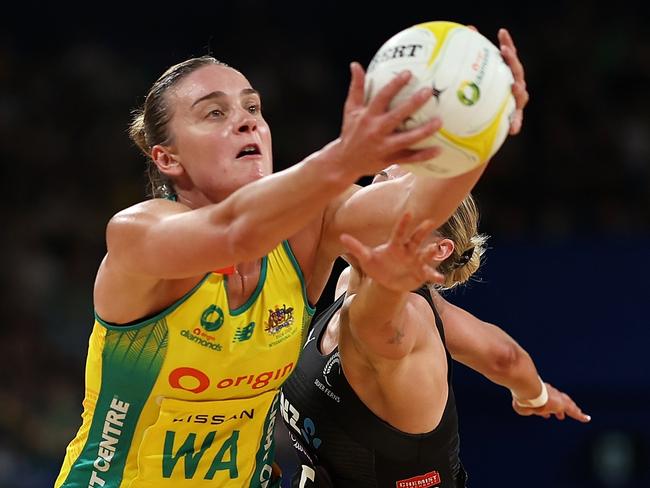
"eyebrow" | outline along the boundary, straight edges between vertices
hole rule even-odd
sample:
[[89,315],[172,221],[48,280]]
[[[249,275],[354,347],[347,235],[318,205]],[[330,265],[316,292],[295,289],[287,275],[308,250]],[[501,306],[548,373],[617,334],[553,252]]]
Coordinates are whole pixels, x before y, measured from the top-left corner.
[[[198,104],[206,100],[211,99],[219,99],[223,98],[227,96],[225,92],[221,91],[213,91],[196,100],[192,103],[191,108],[193,108]],[[244,96],[253,94],[259,96],[259,92],[256,90],[251,88],[248,88],[241,90],[240,95],[239,93],[240,98]]]

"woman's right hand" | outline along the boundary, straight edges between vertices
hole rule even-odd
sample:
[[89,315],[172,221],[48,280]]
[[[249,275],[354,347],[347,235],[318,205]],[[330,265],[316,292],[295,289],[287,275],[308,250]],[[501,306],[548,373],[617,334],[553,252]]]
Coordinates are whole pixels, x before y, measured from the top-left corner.
[[407,213],[396,223],[389,241],[375,247],[368,247],[355,238],[347,234],[341,235],[340,239],[350,255],[356,259],[358,266],[364,274],[385,288],[397,292],[408,292],[417,288],[428,282],[441,282],[444,278],[432,265],[432,259],[436,249],[435,244],[423,244],[435,228],[435,224],[431,221],[424,221],[409,234],[408,229],[413,218]]
[[390,109],[390,103],[411,78],[411,73],[407,71],[400,72],[365,105],[364,83],[365,72],[359,63],[353,62],[350,66],[352,76],[347,98],[345,103],[341,136],[329,148],[338,151],[338,160],[350,170],[357,171],[359,176],[373,174],[394,163],[414,163],[428,160],[439,154],[441,148],[433,147],[419,150],[409,149],[412,145],[434,134],[443,124],[438,117],[416,128],[404,131],[396,131],[402,122],[426,103],[433,96],[429,88],[422,88],[402,103]]

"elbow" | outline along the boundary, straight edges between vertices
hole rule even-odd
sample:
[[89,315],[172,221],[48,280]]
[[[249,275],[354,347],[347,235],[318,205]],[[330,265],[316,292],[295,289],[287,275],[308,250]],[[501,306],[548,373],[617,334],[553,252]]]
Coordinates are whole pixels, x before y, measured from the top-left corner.
[[511,376],[517,369],[525,352],[515,343],[507,343],[501,345],[493,351],[489,363],[489,376],[497,378],[506,378]]

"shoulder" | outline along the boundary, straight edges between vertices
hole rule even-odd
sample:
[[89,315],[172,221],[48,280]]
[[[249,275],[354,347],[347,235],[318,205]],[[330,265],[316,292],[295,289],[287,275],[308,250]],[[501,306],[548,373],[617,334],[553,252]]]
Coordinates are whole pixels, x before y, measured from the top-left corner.
[[[433,310],[429,302],[421,295],[412,291],[408,297],[407,304],[410,308],[409,312],[413,318],[422,323],[433,324],[435,317]],[[437,308],[436,302],[434,300],[434,305]]]
[[111,238],[118,238],[123,234],[128,234],[134,231],[140,230],[161,220],[166,217],[187,212],[192,209],[183,204],[176,202],[159,198],[155,198],[138,203],[118,212],[110,218],[107,227],[107,239],[110,243]]
[[126,208],[118,212],[110,219],[109,224],[114,223],[127,223],[136,219],[162,217],[169,215],[186,212],[191,209],[187,206],[178,202],[159,198],[155,198],[149,200],[143,201]]

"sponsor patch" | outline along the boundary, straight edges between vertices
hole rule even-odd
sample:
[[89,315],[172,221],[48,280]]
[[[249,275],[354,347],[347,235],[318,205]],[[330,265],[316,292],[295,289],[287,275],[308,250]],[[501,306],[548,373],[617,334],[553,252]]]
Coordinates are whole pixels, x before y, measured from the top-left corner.
[[427,488],[432,487],[441,483],[441,479],[439,473],[436,471],[430,471],[430,472],[417,476],[402,480],[396,482],[396,488]]

